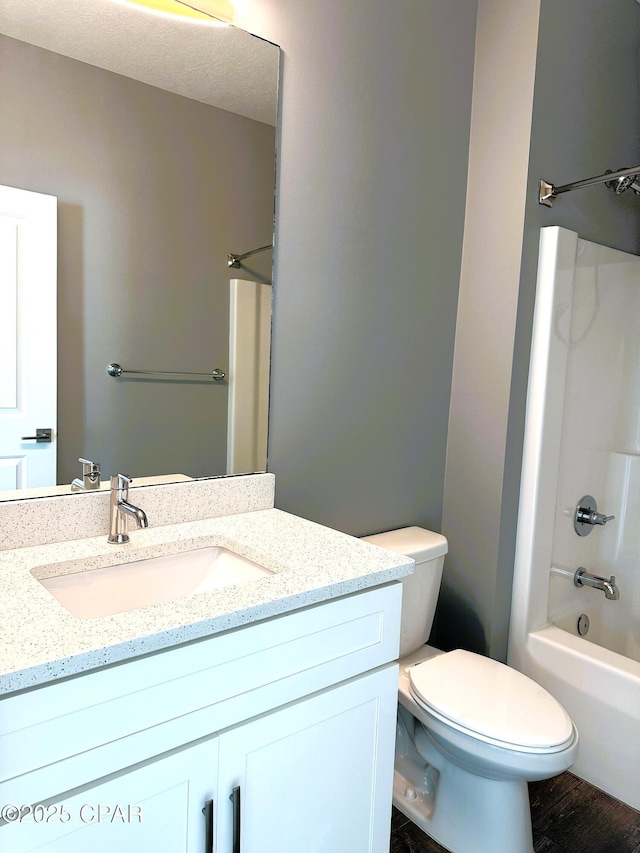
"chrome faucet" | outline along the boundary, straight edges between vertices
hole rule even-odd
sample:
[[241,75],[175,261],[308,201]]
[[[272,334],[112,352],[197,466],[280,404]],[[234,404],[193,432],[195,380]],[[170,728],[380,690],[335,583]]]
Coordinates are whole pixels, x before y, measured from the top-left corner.
[[608,579],[589,573],[585,568],[581,567],[575,572],[574,579],[575,586],[588,586],[592,588],[604,591],[606,598],[610,600],[617,600],[621,597],[613,575]]
[[95,463],[90,460],[79,458],[78,460],[82,465],[82,478],[76,478],[71,482],[71,491],[97,490],[100,486],[100,463]]
[[107,541],[112,544],[122,544],[130,541],[127,531],[127,516],[134,517],[139,528],[148,528],[147,516],[143,510],[128,502],[128,488],[133,479],[121,474],[111,476],[110,523],[110,532]]

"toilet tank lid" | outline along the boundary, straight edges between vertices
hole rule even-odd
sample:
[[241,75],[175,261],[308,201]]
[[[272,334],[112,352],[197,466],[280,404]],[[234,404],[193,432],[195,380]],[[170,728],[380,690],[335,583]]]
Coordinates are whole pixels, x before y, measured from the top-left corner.
[[363,540],[394,552],[408,556],[418,562],[434,559],[447,553],[448,549],[447,539],[441,534],[416,526],[412,526],[364,537]]

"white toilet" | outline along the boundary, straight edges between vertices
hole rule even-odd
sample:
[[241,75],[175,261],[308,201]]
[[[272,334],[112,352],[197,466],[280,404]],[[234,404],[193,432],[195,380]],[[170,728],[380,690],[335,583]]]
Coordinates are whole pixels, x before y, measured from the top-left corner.
[[363,538],[383,548],[412,557],[416,563],[415,573],[404,579],[400,655],[399,700],[393,804],[434,839],[454,853],[534,853],[527,782],[553,777],[569,768],[576,758],[578,734],[565,709],[546,691],[528,677],[492,659],[461,650],[444,653],[426,644],[431,630],[447,546],[445,536],[415,526]]

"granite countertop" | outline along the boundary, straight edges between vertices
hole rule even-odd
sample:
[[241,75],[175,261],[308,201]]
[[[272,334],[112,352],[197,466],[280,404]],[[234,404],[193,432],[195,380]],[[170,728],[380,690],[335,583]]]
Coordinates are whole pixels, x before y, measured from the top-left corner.
[[[323,526],[276,509],[267,509],[210,519],[131,531],[131,543],[116,546],[107,544],[106,536],[0,551],[0,633],[0,694],[9,693],[207,636],[401,578],[411,573],[414,561]],[[35,578],[58,573],[50,564],[83,561],[83,568],[89,569],[207,546],[220,544],[274,572],[257,580],[101,618],[87,619],[72,616]]]

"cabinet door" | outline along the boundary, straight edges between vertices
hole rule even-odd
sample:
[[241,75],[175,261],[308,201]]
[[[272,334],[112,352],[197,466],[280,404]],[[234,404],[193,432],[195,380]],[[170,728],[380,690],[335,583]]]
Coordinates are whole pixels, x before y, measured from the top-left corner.
[[56,802],[21,809],[20,819],[0,827],[0,850],[21,853],[36,850],[46,853],[150,853],[211,853],[212,827],[206,823],[213,820],[212,807],[207,804],[214,799],[217,762],[217,739],[213,738],[110,777]]
[[[285,707],[220,735],[217,832],[217,850],[250,853],[388,853],[389,847],[397,693],[397,665],[391,665]],[[231,843],[234,833],[234,807],[228,798],[234,790],[239,797],[239,840],[234,847]]]

